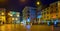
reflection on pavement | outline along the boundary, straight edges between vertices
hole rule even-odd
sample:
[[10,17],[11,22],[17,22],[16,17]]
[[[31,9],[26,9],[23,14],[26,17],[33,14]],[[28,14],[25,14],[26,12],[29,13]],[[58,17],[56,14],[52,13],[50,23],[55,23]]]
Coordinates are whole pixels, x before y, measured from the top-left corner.
[[31,25],[26,25],[26,30],[29,31],[30,31]]
[[0,26],[0,31],[52,31],[51,27],[52,29],[52,26],[40,25],[34,25],[30,26],[32,25],[27,25],[24,27],[23,25],[17,24],[7,24]]
[[29,29],[30,29],[30,25],[26,25],[26,28]]

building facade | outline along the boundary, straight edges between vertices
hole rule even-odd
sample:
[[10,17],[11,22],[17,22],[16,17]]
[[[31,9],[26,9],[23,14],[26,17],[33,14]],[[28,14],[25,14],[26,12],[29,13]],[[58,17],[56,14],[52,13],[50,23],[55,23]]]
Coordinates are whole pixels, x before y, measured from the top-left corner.
[[13,11],[9,11],[7,15],[7,22],[10,23],[20,23],[20,13],[18,12]]
[[49,21],[55,21],[60,19],[60,1],[56,1],[58,2],[54,2],[49,5],[50,6],[42,10],[41,15],[42,13],[42,17],[41,17],[43,21],[46,21],[44,22]]
[[31,22],[31,23],[35,21],[36,21],[36,8],[32,7],[25,7],[23,10],[23,20],[25,20],[27,22]]
[[6,23],[6,11],[5,13],[6,9],[4,8],[0,8],[0,23],[3,22],[1,23]]
[[0,8],[0,24],[3,23],[20,23],[20,13],[15,11],[6,10],[5,8]]

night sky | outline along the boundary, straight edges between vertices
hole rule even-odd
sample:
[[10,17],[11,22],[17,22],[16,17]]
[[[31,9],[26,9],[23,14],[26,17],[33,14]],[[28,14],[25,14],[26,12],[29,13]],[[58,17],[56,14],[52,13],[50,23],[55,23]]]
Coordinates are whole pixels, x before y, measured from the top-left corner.
[[[22,22],[22,11],[26,5],[27,6],[36,7],[36,1],[38,0],[27,0],[24,2],[19,1],[21,0],[6,0],[8,1],[1,3],[0,1],[0,8],[5,8],[12,11],[19,11],[21,14],[21,19],[20,19]],[[43,8],[45,5],[49,5],[49,4],[54,2],[59,0],[40,0],[41,4],[42,2]]]
[[[22,12],[22,11],[25,6],[29,6],[36,7],[36,3],[35,5],[36,1],[37,0],[27,0],[24,2],[19,1],[21,0],[8,0],[8,2],[4,4],[1,4],[0,2],[0,7],[4,7],[8,9],[18,11]],[[40,0],[42,4],[43,5],[47,5],[56,1],[58,0]]]

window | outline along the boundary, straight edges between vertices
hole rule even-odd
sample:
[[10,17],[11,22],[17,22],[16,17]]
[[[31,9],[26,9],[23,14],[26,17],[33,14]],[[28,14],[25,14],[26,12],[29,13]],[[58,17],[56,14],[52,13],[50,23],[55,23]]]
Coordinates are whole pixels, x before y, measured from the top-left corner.
[[48,10],[47,13],[48,14],[49,14]]
[[58,14],[55,15],[58,16]]
[[46,11],[44,10],[46,9],[42,10],[42,12]]
[[58,13],[59,12],[57,8],[56,9],[56,13]]
[[4,12],[2,12],[2,15],[4,15]]
[[53,8],[52,5],[51,8]]
[[57,19],[60,20],[60,18]]
[[13,21],[15,18],[12,18]]
[[57,7],[56,10],[57,11],[58,11]]
[[20,15],[17,15],[18,18]]
[[43,17],[46,18],[46,16]]
[[48,7],[47,10],[49,9]]
[[28,15],[29,17],[29,14]]
[[26,13],[29,15],[31,13]]
[[58,5],[58,4],[57,2],[55,7],[59,6]]
[[31,13],[29,11],[26,12]]
[[50,14],[53,13],[53,9],[52,11],[51,9]]
[[46,13],[47,12],[44,12],[44,16]]
[[14,18],[17,20],[18,20],[18,18]]
[[49,18],[49,16],[46,17]]

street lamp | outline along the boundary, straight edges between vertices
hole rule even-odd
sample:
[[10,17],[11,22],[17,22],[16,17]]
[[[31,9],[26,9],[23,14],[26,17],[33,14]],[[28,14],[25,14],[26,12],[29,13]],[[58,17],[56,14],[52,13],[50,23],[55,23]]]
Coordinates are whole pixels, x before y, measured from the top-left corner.
[[40,1],[37,1],[36,4],[39,5],[40,5]]
[[37,5],[41,4],[39,3],[41,2],[37,2]]
[[[40,23],[40,19],[39,17],[41,16],[39,15],[38,17],[38,13],[37,15],[38,11],[38,10],[36,11],[36,22]],[[40,0],[37,0],[36,3],[36,4],[37,10],[40,6],[41,4]],[[38,18],[37,20],[37,16]],[[38,20],[38,19],[39,19],[39,22]]]

